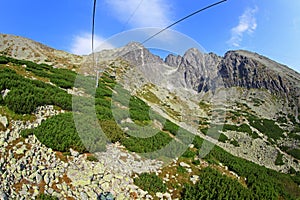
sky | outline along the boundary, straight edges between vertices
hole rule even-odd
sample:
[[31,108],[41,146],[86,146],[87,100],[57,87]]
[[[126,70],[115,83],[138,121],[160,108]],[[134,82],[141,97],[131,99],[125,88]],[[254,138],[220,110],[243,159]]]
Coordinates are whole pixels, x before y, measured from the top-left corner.
[[[222,57],[226,51],[241,49],[252,51],[268,57],[278,62],[286,65],[300,72],[300,0],[227,0],[226,2],[204,11],[176,25],[170,29],[185,35],[198,43],[208,52],[214,52]],[[0,25],[0,33],[17,35],[32,39],[54,48],[77,54],[87,54],[91,52],[91,33],[93,0],[1,0]],[[177,20],[195,11],[218,1],[218,0],[129,0],[97,0],[95,28],[95,47],[115,35],[131,29],[152,27],[163,28]],[[108,42],[107,47],[112,46]]]

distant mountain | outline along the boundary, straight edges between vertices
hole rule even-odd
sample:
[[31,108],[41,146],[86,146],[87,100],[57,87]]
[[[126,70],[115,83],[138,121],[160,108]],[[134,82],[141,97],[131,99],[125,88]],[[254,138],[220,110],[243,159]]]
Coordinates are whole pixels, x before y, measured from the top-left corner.
[[[294,113],[297,115],[300,104],[300,74],[284,65],[278,63],[258,54],[242,50],[232,51],[225,53],[224,58],[213,53],[203,53],[196,49],[189,49],[184,55],[180,56],[168,55],[164,61],[159,57],[154,55],[140,44],[136,43],[131,43],[124,47],[110,51],[103,51],[98,53],[99,61],[103,58],[110,58],[107,60],[113,60],[120,59],[128,61],[131,66],[135,67],[143,79],[152,83],[169,88],[180,88],[191,89],[199,93],[204,92],[213,91],[219,88],[226,88],[239,87],[247,89],[263,89],[274,95],[287,100]],[[136,74],[132,74],[131,78],[135,83],[139,82],[136,78]]]
[[0,34],[0,55],[8,56],[14,58],[28,60],[33,61],[39,63],[45,63],[53,65],[59,67],[68,67],[77,66],[83,61],[81,56],[71,54],[63,51],[57,50],[42,44],[26,38],[12,35],[4,34]]

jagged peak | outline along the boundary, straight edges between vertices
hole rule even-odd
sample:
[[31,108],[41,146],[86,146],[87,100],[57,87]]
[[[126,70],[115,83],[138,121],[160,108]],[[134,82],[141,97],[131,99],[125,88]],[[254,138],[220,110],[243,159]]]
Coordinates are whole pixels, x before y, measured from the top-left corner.
[[184,56],[191,55],[201,55],[205,54],[198,49],[196,48],[191,48],[189,49],[185,52]]
[[133,41],[129,42],[125,47],[125,48],[136,49],[144,49],[145,48],[141,43]]

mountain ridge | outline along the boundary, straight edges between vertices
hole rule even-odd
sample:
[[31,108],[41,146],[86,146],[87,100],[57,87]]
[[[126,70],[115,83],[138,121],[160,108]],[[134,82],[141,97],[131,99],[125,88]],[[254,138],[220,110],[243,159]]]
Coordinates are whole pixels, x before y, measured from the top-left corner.
[[80,65],[82,61],[82,56],[72,54],[61,50],[57,50],[34,40],[18,36],[7,34],[0,34],[0,54],[3,55],[8,56],[13,58],[22,59],[33,61],[39,63],[45,63],[60,67],[66,68],[67,66],[72,67]]
[[[0,113],[9,124],[2,119],[4,126],[0,126],[1,138],[0,142],[4,147],[1,152],[5,160],[1,159],[0,169],[9,174],[4,180],[12,183],[3,188],[5,193],[19,197],[28,193],[11,188],[29,188],[32,195],[31,185],[45,178],[47,188],[51,187],[49,178],[63,177],[62,182],[66,181],[68,187],[72,185],[73,196],[76,200],[84,190],[90,199],[111,188],[118,196],[124,192],[129,197],[126,189],[115,189],[113,182],[100,182],[117,178],[114,171],[109,170],[106,174],[98,174],[98,170],[118,164],[111,169],[121,169],[121,180],[128,176],[122,172],[125,164],[132,152],[159,152],[167,146],[169,140],[177,142],[174,148],[187,139],[180,134],[180,130],[195,138],[186,148],[186,152],[159,172],[154,170],[156,178],[161,178],[168,188],[167,196],[179,197],[184,194],[183,184],[195,184],[205,171],[211,177],[211,173],[204,168],[212,168],[221,173],[223,178],[233,180],[246,191],[258,197],[289,199],[290,194],[296,198],[300,196],[299,186],[300,182],[300,127],[298,111],[299,74],[292,72],[284,66],[254,53],[243,51],[229,51],[222,57],[212,53],[205,54],[196,49],[190,49],[182,56],[169,55],[163,60],[138,43],[133,42],[121,48],[98,52],[94,55],[97,62],[92,61],[93,55],[81,57],[80,68],[71,68],[77,72],[64,69],[71,66],[48,65],[0,56],[1,93],[7,94],[0,97]],[[114,146],[122,151],[109,151],[102,156],[88,160],[80,143],[82,138],[72,138],[80,133],[75,127],[72,111],[74,107],[74,100],[78,98],[77,114],[83,114],[88,111],[90,103],[95,104],[97,121]],[[55,177],[47,176],[53,162],[48,159],[41,163],[44,167],[32,179],[32,183],[18,183],[24,171],[29,171],[28,175],[37,171],[31,167],[31,160],[39,161],[44,156],[48,157],[53,155],[54,162],[63,168],[60,174],[55,173]],[[99,151],[106,145],[92,135],[93,131],[86,129],[85,137],[89,138],[93,148]],[[66,156],[67,164],[62,164],[50,149],[61,152],[69,150],[71,142],[77,143],[70,149],[71,156]],[[135,181],[144,176],[138,173],[134,179],[135,184],[148,192],[155,198],[163,195],[144,188],[143,180],[138,185]],[[211,142],[214,146],[206,157],[202,158],[200,154],[205,150],[202,144],[203,140]],[[26,166],[16,166],[22,159],[11,159],[14,155],[25,152]],[[99,79],[94,101],[92,93],[97,69],[102,70]],[[73,84],[77,77],[86,78],[90,88],[81,87],[77,84]],[[108,160],[93,173],[87,168],[78,165],[78,160],[83,166],[99,164],[104,160]],[[96,190],[101,185],[102,190],[90,195],[88,190],[80,188],[81,183]],[[23,115],[16,116],[22,121],[13,121],[14,112],[26,113],[27,117]],[[82,116],[82,125],[89,126],[90,114],[86,118]],[[32,144],[43,150],[39,153],[30,149]],[[59,193],[58,187],[63,189],[66,185],[59,182],[54,190]],[[76,73],[86,66],[86,76]],[[153,127],[159,131],[156,135],[149,136]],[[150,129],[143,126],[141,132],[135,125],[150,125]],[[144,197],[147,193],[137,192],[135,196]],[[37,121],[26,122],[28,115]],[[125,167],[125,171],[136,168],[134,163],[133,167]],[[59,116],[47,119],[48,114]],[[139,159],[135,163],[144,168]],[[155,112],[151,119],[150,109]],[[137,137],[130,136],[132,130]],[[88,182],[79,181],[84,177]],[[74,163],[81,168],[73,168]],[[45,193],[54,194],[48,191],[45,187]],[[59,135],[64,139],[56,140]],[[31,47],[27,50],[34,52]],[[35,61],[34,53],[31,58]],[[61,196],[66,197],[67,192]],[[212,179],[200,179],[200,181]]]
[[[100,64],[104,63],[102,67],[107,65],[111,60],[121,59],[127,61],[131,65],[139,68],[140,74],[143,78],[155,84],[162,85],[167,85],[171,88],[179,87],[193,90],[199,93],[214,90],[219,87],[229,88],[232,87],[255,88],[265,89],[276,95],[278,94],[287,99],[295,106],[294,111],[297,114],[300,103],[300,74],[292,69],[288,67],[259,54],[243,50],[232,50],[225,53],[224,56],[219,56],[213,53],[202,53],[198,49],[192,48],[187,50],[184,55],[175,56],[170,54],[164,60],[153,54],[141,44],[136,42],[130,42],[126,46],[110,50],[99,51],[95,54]],[[92,56],[80,56],[56,50],[34,41],[23,37],[4,34],[0,34],[0,54],[20,59],[25,59],[34,61],[40,63],[45,62],[54,66],[73,69],[87,65],[89,69],[86,71],[90,74],[94,74]],[[136,78],[130,77],[134,80]]]

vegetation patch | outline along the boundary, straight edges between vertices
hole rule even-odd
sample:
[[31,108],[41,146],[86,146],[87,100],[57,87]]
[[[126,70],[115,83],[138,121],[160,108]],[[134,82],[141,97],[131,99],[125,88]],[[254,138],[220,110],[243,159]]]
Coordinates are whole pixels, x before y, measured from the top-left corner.
[[234,145],[235,147],[239,147],[240,146],[238,142],[239,141],[237,141],[234,139],[233,138],[230,142],[230,144]]
[[208,167],[200,171],[199,177],[199,181],[195,185],[185,184],[184,188],[181,195],[181,199],[185,200],[208,199],[255,199],[255,196],[246,188],[241,185],[238,181],[226,176],[222,174],[216,170]]
[[42,122],[40,126],[34,129],[23,130],[21,133],[21,136],[26,137],[31,134],[35,134],[39,141],[48,147],[58,151],[65,152],[69,151],[70,147],[71,148],[81,153],[82,153],[87,151],[80,138],[77,133],[73,118],[72,113],[65,113],[50,118]]
[[151,137],[146,138],[142,138],[134,137],[130,136],[122,140],[122,144],[129,150],[134,152],[143,153],[152,152],[160,149],[168,144],[172,139],[167,133],[163,132],[158,132],[157,134]]
[[180,127],[167,119],[164,124],[163,130],[166,131],[170,132],[171,134],[175,136],[176,135],[179,128]]
[[166,186],[163,182],[163,180],[154,173],[143,173],[138,176],[140,177],[134,178],[134,183],[142,189],[149,192],[150,194],[155,195],[155,193],[159,192],[164,193],[167,191],[167,187]]
[[275,140],[275,141],[285,136],[283,134],[284,132],[276,123],[275,125],[275,121],[267,119],[260,119],[255,116],[251,115],[248,115],[248,120],[251,126],[255,128],[265,135],[268,136],[270,142],[273,143],[270,139],[271,138]]
[[8,94],[4,100],[4,105],[14,112],[18,114],[31,114],[38,106],[47,105],[55,105],[60,107],[66,110],[72,110],[71,99],[71,95],[64,91],[54,86],[44,83],[40,81],[27,79],[20,75],[16,74],[16,72],[10,69],[0,69],[0,91],[7,89],[11,90]]
[[278,153],[275,161],[275,165],[284,165],[283,156],[284,155],[279,152]]
[[146,103],[137,97],[133,96],[130,99],[129,106],[130,112],[130,116],[132,120],[137,121],[138,121],[144,124],[148,124],[148,123],[150,120],[149,112],[150,108]]
[[288,199],[300,197],[300,190],[297,185],[293,180],[291,176],[287,174],[283,174],[273,170],[264,167],[241,158],[232,155],[221,148],[216,145],[205,158],[207,160],[216,160],[226,166],[228,166],[229,170],[236,172],[240,176],[248,178],[246,182],[248,188],[252,194],[255,199],[277,199],[279,198]]
[[287,150],[286,152],[291,155],[297,159],[300,159],[300,149],[289,149],[291,150]]

